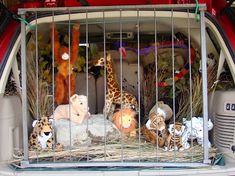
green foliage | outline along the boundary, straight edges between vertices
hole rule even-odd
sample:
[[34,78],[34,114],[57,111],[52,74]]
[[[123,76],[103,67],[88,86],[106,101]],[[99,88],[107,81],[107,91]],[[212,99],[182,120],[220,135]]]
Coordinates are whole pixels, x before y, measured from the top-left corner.
[[73,67],[77,72],[85,72],[86,70],[86,61],[84,57],[82,56],[78,56],[78,58],[75,63]]
[[52,51],[51,44],[50,43],[46,43],[42,35],[38,35],[38,45],[39,55],[45,55],[49,56]]
[[104,69],[100,69],[100,76],[104,76]]
[[92,43],[91,45],[90,43],[90,54],[91,58],[95,58],[98,54],[98,48],[97,44]]

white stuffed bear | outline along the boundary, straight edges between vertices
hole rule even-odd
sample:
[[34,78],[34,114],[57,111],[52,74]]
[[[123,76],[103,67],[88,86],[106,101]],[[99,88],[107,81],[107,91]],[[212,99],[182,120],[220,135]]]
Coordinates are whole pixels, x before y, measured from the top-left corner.
[[[84,119],[88,118],[90,116],[88,104],[87,96],[74,94],[74,95],[70,97],[70,105],[68,104],[64,105],[60,105],[55,109],[54,114],[50,117],[53,118],[53,116],[55,120],[64,119],[69,119],[73,122],[80,124],[82,123]],[[70,114],[69,112],[70,109]]]
[[[186,149],[190,147],[188,140],[192,139],[196,139],[198,143],[199,144],[203,146],[203,117],[194,117],[190,120],[183,119],[183,123],[186,127],[185,131],[182,136],[182,142],[184,146]],[[213,128],[213,124],[209,118],[208,123],[208,131],[212,129]],[[210,149],[211,145],[211,144],[209,140],[208,141],[208,146]]]

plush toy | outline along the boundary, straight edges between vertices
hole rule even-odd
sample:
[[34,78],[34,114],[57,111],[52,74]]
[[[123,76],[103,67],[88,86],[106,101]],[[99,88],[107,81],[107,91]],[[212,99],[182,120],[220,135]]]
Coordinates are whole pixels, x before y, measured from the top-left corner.
[[[203,117],[192,117],[192,119],[190,120],[183,119],[183,123],[186,127],[184,134],[183,132],[182,141],[185,148],[189,148],[190,146],[187,140],[196,139],[198,143],[199,144],[203,146]],[[213,128],[213,124],[209,118],[208,123],[208,131],[212,129]],[[211,145],[211,144],[209,140],[208,141],[208,146],[210,149]]]
[[[213,53],[209,53],[207,57],[206,63],[207,65],[207,70],[209,70],[213,68],[214,66],[215,68],[216,63],[216,59],[214,58],[214,54]],[[202,72],[202,62],[201,60],[199,67],[199,72]]]
[[53,145],[54,146],[56,150],[62,150],[63,148],[61,144],[56,144],[55,146],[55,143],[52,132],[52,125],[53,119],[48,119],[48,117],[42,117],[42,118],[38,120],[34,120],[33,125],[32,123],[33,129],[33,130],[30,135],[29,140],[29,148],[32,150],[53,149]]
[[163,147],[165,145],[166,139],[168,135],[168,131],[167,131],[165,122],[166,114],[161,108],[157,108],[157,112],[151,112],[149,116],[149,119],[145,125],[141,128],[141,132],[145,138],[145,140],[154,144],[158,144],[159,147]]
[[136,137],[136,132],[137,122],[135,118],[136,114],[137,113],[133,110],[128,108],[123,108],[125,109],[122,109],[117,112],[115,112],[112,118],[113,122],[118,129],[126,135],[132,137]]
[[181,124],[183,123],[175,122],[175,124],[170,124],[168,129],[169,133],[168,137],[167,137],[165,149],[167,152],[167,150],[172,151],[176,150],[181,151],[183,151],[185,149],[182,143],[182,134],[184,133],[185,127],[185,126]]
[[165,121],[166,121],[172,118],[173,112],[169,105],[165,104],[164,103],[163,101],[159,101],[157,105],[156,103],[152,108],[149,113],[150,115],[153,111],[154,112],[157,114],[160,112],[158,112],[159,110],[158,108],[164,112],[165,116],[164,115]]
[[[65,104],[69,102],[69,82],[70,84],[70,95],[73,95],[75,92],[75,77],[73,71],[73,65],[75,64],[76,60],[78,57],[79,47],[80,29],[80,25],[75,23],[72,29],[72,42],[70,50],[70,53],[68,47],[60,45],[59,36],[59,34],[55,26],[52,26],[50,32],[51,42],[54,42],[54,56],[56,63],[58,72],[56,73],[55,80],[56,87],[55,94],[55,101],[58,105],[63,103]],[[54,33],[54,38],[53,36]]]
[[[82,123],[84,119],[87,119],[90,115],[89,110],[87,97],[83,95],[79,95],[75,94],[70,98],[70,104],[60,105],[55,109],[54,114],[50,117],[53,118],[53,116],[55,120],[64,119],[69,119],[73,122],[80,124]],[[70,114],[69,112],[70,109]]]

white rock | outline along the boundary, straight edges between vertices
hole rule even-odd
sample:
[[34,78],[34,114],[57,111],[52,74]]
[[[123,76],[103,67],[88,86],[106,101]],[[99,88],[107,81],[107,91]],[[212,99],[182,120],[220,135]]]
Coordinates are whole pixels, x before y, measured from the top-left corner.
[[89,119],[85,121],[81,124],[77,124],[65,119],[62,119],[55,122],[55,126],[56,136],[57,142],[62,144],[65,148],[70,146],[70,137],[71,139],[71,146],[72,148],[82,144],[86,145],[91,143],[92,142],[104,142],[106,136],[106,141],[118,139],[120,137],[120,133],[113,124],[113,123],[107,120],[105,120],[103,115],[92,115]]

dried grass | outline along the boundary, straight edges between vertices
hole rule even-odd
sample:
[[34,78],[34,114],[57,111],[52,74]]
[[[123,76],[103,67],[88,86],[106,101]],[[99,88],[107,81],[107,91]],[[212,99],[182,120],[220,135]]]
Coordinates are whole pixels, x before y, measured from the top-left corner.
[[[27,74],[27,87],[28,107],[30,112],[33,118],[37,118],[43,116],[48,116],[53,113],[52,112],[52,99],[49,95],[49,88],[50,88],[48,84],[43,78],[43,70],[38,67],[38,74],[37,76],[36,69],[36,63],[37,65],[36,58],[35,43],[33,39],[33,37],[31,37],[30,41],[29,41],[26,53],[27,55]],[[38,99],[37,101],[37,97],[38,95]]]
[[[68,150],[62,151],[41,151],[43,152],[35,151],[29,151],[29,159],[32,161],[38,160],[43,161],[51,161],[66,162],[71,160],[76,161],[88,161],[86,160],[98,162],[103,161],[111,162],[124,160],[125,161],[131,161],[154,162],[203,162],[203,149],[200,145],[196,145],[187,150],[181,152],[175,151],[177,152],[171,151],[165,151],[161,148],[158,148],[154,145],[150,143],[142,142],[139,145],[138,141],[125,141],[122,145],[120,142],[116,143],[107,143],[105,146],[104,143],[100,144],[94,144],[91,146],[79,146],[75,149]],[[209,158],[215,158],[217,152],[217,148],[209,148]],[[19,161],[21,158],[21,156],[15,156],[15,161]]]
[[[201,116],[202,112],[202,107],[203,103],[202,98],[203,98],[202,91],[202,78],[201,74],[198,74],[194,76],[192,80],[192,116]],[[189,117],[191,116],[190,99],[190,89],[188,88],[181,94],[179,102],[179,110],[176,115],[178,121],[181,121],[183,117]],[[208,94],[212,91],[212,87],[214,83],[216,80],[216,74],[217,65],[214,65],[212,68],[208,69],[207,75],[208,89]]]

